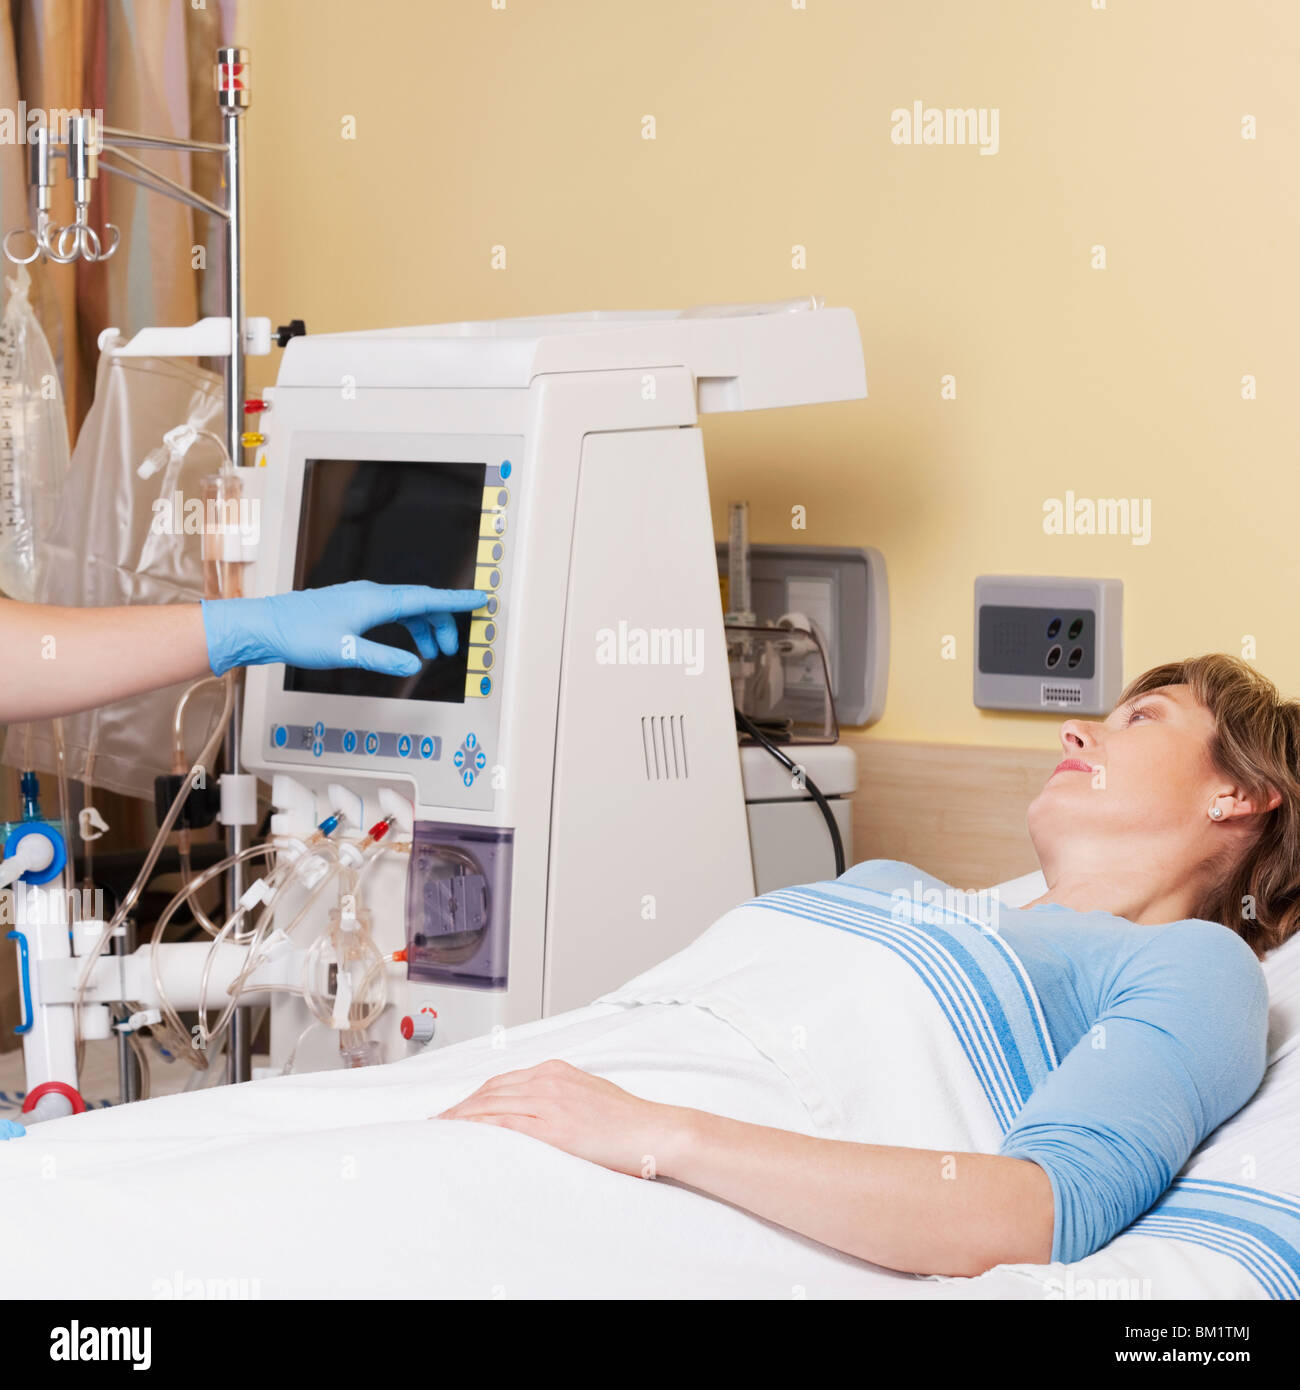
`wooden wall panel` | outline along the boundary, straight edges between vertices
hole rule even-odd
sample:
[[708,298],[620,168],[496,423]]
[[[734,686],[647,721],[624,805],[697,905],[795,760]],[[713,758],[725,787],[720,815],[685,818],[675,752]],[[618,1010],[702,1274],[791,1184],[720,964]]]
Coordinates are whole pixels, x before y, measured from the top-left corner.
[[1039,867],[1025,825],[1027,807],[1061,758],[1060,748],[1028,749],[892,742],[875,739],[868,733],[845,731],[841,739],[857,753],[859,782],[853,805],[854,859],[887,858],[910,863],[961,889],[978,889],[1033,871]]

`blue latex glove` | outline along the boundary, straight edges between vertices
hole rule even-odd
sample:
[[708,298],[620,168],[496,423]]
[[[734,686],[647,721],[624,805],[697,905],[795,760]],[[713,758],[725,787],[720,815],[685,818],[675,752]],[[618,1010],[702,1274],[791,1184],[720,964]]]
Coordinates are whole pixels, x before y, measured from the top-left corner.
[[475,610],[486,603],[486,593],[475,590],[447,590],[411,585],[387,586],[364,580],[321,588],[298,591],[262,598],[203,600],[201,606],[211,668],[217,676],[234,667],[281,662],[308,669],[360,668],[397,676],[412,676],[421,669],[421,659],[406,651],[364,639],[363,633],[384,624],[399,622],[411,632],[421,657],[427,660],[457,652],[458,634],[453,613]]
[[20,1123],[6,1119],[0,1119],[0,1141],[21,1137],[26,1133],[25,1127]]

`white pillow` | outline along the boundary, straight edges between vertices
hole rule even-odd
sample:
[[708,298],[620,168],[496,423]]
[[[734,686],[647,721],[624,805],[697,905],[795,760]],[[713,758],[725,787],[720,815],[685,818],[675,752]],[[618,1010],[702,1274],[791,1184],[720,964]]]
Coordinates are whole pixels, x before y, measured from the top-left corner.
[[1045,877],[1041,871],[1035,871],[997,885],[991,890],[996,896],[995,900],[1010,908],[1018,908],[1047,892]]
[[1300,1047],[1300,932],[1269,953],[1262,962],[1270,997],[1268,1047],[1269,1066]]

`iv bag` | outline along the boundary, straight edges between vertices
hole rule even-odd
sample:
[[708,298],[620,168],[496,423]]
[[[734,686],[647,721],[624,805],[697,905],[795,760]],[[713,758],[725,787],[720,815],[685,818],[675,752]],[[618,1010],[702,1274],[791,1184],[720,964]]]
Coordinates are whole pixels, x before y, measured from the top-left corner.
[[18,267],[16,276],[8,281],[10,293],[0,325],[0,590],[9,597],[30,602],[36,599],[44,557],[43,550],[69,467],[69,447],[64,401],[51,350],[30,302],[30,276],[25,265]]
[[[204,595],[202,536],[157,523],[180,514],[179,508],[154,504],[203,497],[203,478],[218,471],[222,454],[212,442],[200,438],[183,458],[174,458],[149,478],[140,478],[137,468],[175,425],[187,422],[221,435],[224,417],[222,378],[182,359],[121,356],[108,349],[100,354],[94,401],[72,452],[67,478],[45,549],[46,559],[36,596],[40,603],[81,607],[198,602]],[[155,776],[171,772],[173,714],[185,682],[63,718],[68,777],[84,779],[89,761],[93,784],[153,802]],[[4,745],[4,763],[53,772],[56,753],[48,725],[13,726]],[[190,760],[198,754],[220,709],[222,694],[216,687],[197,692],[186,713],[185,747]]]

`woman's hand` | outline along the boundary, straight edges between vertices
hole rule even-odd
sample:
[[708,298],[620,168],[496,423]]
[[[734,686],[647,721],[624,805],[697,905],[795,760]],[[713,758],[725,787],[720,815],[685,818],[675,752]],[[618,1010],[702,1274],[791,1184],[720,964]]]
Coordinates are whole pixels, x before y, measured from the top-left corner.
[[[205,599],[200,604],[212,671],[217,676],[234,667],[279,662],[310,669],[358,668],[402,677],[418,674],[423,661],[456,654],[459,641],[455,615],[482,607],[488,597],[484,591],[437,589],[414,585],[382,585],[367,581],[353,581],[321,588],[289,592],[262,598]],[[400,623],[410,632],[420,655],[366,639],[362,634],[382,625]]]
[[467,1098],[434,1118],[461,1119],[500,1126],[534,1137],[571,1154],[628,1175],[643,1177],[667,1176],[690,1112],[637,1098],[611,1082],[588,1074],[562,1060],[551,1060],[531,1068],[504,1073],[490,1079]]

